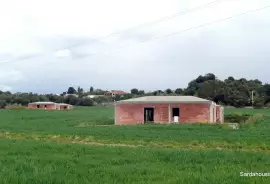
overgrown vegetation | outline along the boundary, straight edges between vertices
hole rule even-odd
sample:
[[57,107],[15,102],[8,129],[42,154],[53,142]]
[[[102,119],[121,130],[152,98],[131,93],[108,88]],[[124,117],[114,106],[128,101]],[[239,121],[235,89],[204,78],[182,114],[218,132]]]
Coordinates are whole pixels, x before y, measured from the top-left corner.
[[236,113],[232,113],[234,114],[229,114],[225,115],[225,121],[226,123],[230,123],[247,124],[252,124],[259,123],[263,121],[263,114],[248,114]]
[[233,114],[229,114],[225,115],[224,119],[226,123],[243,123],[247,121],[252,115],[248,114],[235,113]]

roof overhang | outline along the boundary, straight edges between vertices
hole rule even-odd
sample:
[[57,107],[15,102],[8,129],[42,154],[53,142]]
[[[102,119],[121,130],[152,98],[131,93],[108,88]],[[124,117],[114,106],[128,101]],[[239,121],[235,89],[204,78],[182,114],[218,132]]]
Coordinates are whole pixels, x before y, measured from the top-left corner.
[[51,102],[52,103],[48,102],[44,103],[45,102],[41,103],[43,102],[33,102],[35,103],[30,103],[28,104],[35,105],[55,105],[57,103]]
[[114,103],[117,105],[120,104],[212,104],[212,101],[181,101],[183,102],[177,101],[119,101]]

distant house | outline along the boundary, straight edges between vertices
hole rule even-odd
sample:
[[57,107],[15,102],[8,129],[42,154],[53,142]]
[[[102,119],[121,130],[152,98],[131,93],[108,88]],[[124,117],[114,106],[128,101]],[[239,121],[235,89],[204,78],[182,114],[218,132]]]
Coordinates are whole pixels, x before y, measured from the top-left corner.
[[113,91],[105,92],[104,96],[105,95],[115,97],[117,95],[124,96],[122,95],[128,94],[126,92],[119,90],[111,90]]
[[104,96],[105,95],[87,95],[86,98],[91,98],[91,99]]
[[37,109],[52,110],[65,110],[72,109],[73,107],[73,106],[68,104],[62,103],[46,102],[35,102],[33,103],[29,103],[28,106],[29,109]]
[[56,104],[56,106],[57,108],[55,109],[60,110],[68,110],[73,108],[73,106],[69,104],[61,103],[60,103]]
[[72,96],[77,97],[79,97],[79,95],[75,94],[65,94],[64,97]]

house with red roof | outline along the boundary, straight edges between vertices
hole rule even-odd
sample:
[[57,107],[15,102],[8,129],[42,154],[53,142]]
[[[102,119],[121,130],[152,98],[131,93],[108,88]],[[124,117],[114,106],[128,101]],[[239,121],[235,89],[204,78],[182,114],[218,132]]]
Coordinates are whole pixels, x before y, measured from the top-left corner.
[[120,95],[121,96],[127,94],[129,94],[121,90],[110,90],[112,91],[105,92],[104,96],[105,95],[115,97],[116,95]]

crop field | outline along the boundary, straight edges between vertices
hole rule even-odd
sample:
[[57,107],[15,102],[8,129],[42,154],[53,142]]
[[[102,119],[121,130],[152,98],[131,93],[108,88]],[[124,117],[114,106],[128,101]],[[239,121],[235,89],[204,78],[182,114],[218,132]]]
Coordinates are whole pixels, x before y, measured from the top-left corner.
[[261,114],[264,118],[257,119],[251,118],[248,123],[241,125],[239,129],[234,130],[224,125],[194,124],[166,125],[151,125],[113,126],[114,115],[113,108],[97,107],[89,108],[76,108],[70,111],[17,110],[0,110],[0,183],[12,184],[17,183],[27,184],[32,183],[113,183],[244,183],[270,183],[270,177],[241,177],[239,172],[270,172],[270,109],[225,109],[225,114],[248,114],[252,115]]

